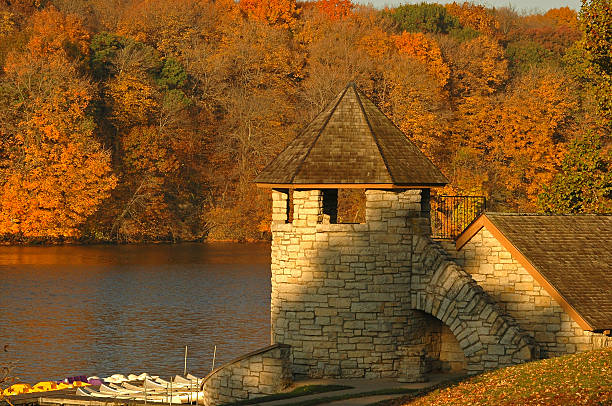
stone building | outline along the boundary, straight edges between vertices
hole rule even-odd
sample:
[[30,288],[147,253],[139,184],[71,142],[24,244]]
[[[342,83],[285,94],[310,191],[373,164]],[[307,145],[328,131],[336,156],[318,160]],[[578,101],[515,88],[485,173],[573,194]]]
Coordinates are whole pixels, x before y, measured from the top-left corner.
[[[351,83],[257,176],[258,186],[272,188],[272,245],[271,346],[245,355],[213,371],[204,379],[205,397],[199,401],[207,406],[274,393],[289,382],[292,376],[331,377],[391,377],[418,382],[430,370],[479,372],[545,357],[612,345],[612,294],[612,216],[554,216],[487,213],[477,218],[454,242],[434,240],[431,236],[430,215],[430,190],[447,184],[447,179],[393,123]],[[365,222],[355,224],[338,224],[338,190],[346,188],[365,190]]]
[[[272,257],[272,293],[271,304],[272,342],[291,345],[293,373],[297,375],[345,377],[395,377],[409,372],[409,359],[416,353],[422,353],[428,367],[467,370],[472,373],[525,361],[538,355],[532,338],[519,329],[518,325],[430,236],[429,203],[430,189],[447,184],[446,178],[370,100],[351,83],[262,172],[256,180],[259,186],[273,188]],[[337,195],[340,188],[365,188],[365,222],[361,224],[337,224]]]
[[542,357],[557,356],[612,345],[610,334],[612,320],[612,216],[608,215],[554,215],[486,213],[476,219],[458,238],[455,244],[445,244],[446,249],[452,256],[493,299],[518,322],[521,329],[535,339]]

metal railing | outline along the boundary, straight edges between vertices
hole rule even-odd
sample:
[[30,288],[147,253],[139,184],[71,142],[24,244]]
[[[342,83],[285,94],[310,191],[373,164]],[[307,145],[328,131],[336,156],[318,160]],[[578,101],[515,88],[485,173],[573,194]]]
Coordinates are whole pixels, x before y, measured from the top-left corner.
[[453,196],[440,195],[431,197],[431,217],[432,237],[443,239],[455,239],[467,228],[469,224],[479,216],[486,208],[486,198],[483,196]]

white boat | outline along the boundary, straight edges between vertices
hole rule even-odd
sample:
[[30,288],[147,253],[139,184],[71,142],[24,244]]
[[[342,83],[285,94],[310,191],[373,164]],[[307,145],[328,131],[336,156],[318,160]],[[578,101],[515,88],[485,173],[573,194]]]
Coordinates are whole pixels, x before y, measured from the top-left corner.
[[156,378],[155,382],[167,388],[178,389],[188,389],[197,385],[190,383],[189,382],[188,380],[187,383],[178,382],[175,380],[171,381],[173,382],[167,381],[161,378]]
[[190,380],[179,375],[175,375],[173,382],[177,383],[178,384],[183,384],[194,385],[198,383],[194,380]]
[[124,375],[118,374],[114,374],[109,377],[103,379],[105,382],[110,383],[120,383],[130,381]]
[[107,393],[103,393],[99,392],[87,387],[78,387],[76,393],[77,395],[95,397],[105,398],[122,399],[130,399],[130,396],[115,394]]
[[202,379],[197,377],[190,374],[187,374],[186,377],[188,379],[197,382],[198,386],[204,380]]
[[148,379],[145,379],[143,383],[143,387],[147,388],[148,391],[150,389],[155,390],[167,390],[168,388],[166,386]]

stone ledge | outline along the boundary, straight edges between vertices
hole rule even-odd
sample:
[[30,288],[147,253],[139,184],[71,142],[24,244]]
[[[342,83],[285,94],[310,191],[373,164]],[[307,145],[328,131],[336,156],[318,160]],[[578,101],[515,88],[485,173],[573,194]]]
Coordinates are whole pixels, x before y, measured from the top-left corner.
[[291,346],[284,344],[274,344],[246,354],[231,361],[214,370],[204,378],[200,388],[204,391],[204,395],[200,403],[206,406],[213,406],[250,398],[262,394],[270,394],[280,391],[292,382],[290,355]]

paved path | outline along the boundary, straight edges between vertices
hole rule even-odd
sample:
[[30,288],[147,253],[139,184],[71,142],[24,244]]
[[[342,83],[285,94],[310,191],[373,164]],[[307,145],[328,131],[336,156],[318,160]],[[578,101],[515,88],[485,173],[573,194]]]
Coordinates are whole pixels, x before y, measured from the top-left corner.
[[407,394],[397,394],[395,395],[385,395],[373,396],[357,398],[342,400],[334,402],[329,403],[321,404],[321,406],[365,406],[369,405],[385,400],[389,400],[397,398]]
[[[259,405],[266,406],[288,406],[300,402],[313,399],[321,399],[345,395],[353,395],[380,390],[403,389],[424,389],[438,384],[445,381],[456,379],[465,375],[459,374],[452,374],[434,374],[428,375],[430,381],[421,383],[401,383],[394,379],[387,378],[381,379],[306,379],[297,381],[290,387],[285,390],[288,392],[300,386],[311,385],[343,385],[353,387],[351,389],[322,393],[275,401],[259,403]],[[360,406],[405,395],[406,394],[395,394],[391,395],[380,395],[349,399],[326,403],[321,403],[321,405],[345,406]]]

